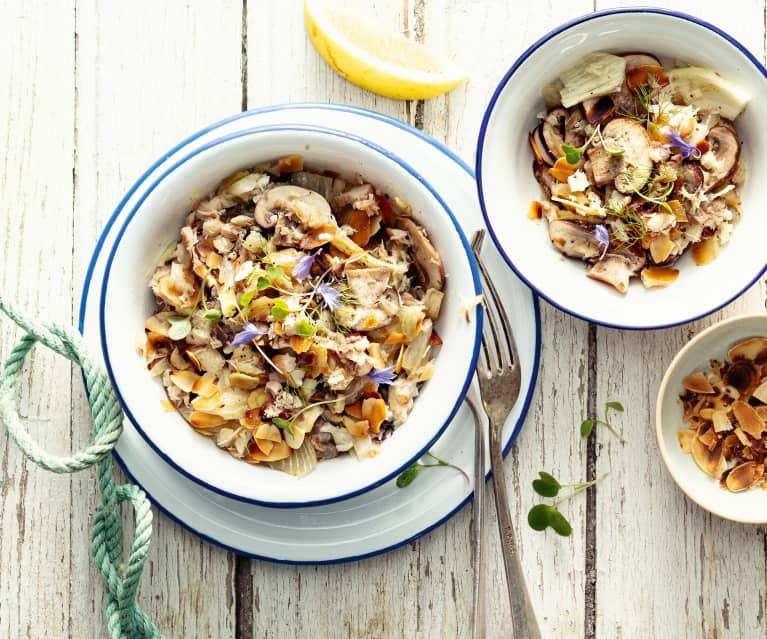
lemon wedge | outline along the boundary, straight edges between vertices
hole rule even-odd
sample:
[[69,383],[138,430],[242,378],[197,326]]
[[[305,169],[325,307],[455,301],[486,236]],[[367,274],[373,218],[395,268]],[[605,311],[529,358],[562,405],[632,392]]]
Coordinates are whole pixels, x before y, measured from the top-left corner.
[[335,8],[325,0],[305,0],[304,11],[306,31],[313,45],[325,61],[338,73],[351,82],[382,96],[406,100],[430,98],[447,92],[466,79],[466,74],[444,59],[436,55],[423,45],[408,39],[401,34],[383,31],[376,25],[355,15]]

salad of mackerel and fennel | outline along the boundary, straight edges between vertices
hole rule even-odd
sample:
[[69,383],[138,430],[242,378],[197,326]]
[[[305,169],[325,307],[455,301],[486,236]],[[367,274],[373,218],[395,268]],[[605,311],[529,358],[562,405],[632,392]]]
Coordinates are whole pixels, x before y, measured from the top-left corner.
[[626,294],[631,278],[638,276],[646,288],[667,286],[676,280],[680,271],[672,266],[689,248],[698,266],[714,260],[720,247],[726,244],[742,211],[737,187],[745,180],[745,170],[740,158],[740,142],[734,123],[750,98],[741,87],[708,68],[685,66],[665,69],[657,57],[643,52],[620,55],[599,52],[588,55],[560,73],[560,83],[545,87],[543,93],[548,109],[528,138],[534,155],[533,170],[548,199],[531,203],[530,218],[546,217],[552,245],[566,256],[581,259],[589,264],[587,275]]
[[442,343],[433,326],[440,313],[445,277],[442,262],[423,228],[411,218],[410,207],[397,197],[389,197],[359,176],[347,180],[332,172],[304,170],[302,156],[288,156],[226,178],[212,195],[199,202],[187,216],[179,236],[162,255],[150,282],[158,309],[145,323],[144,356],[151,375],[160,379],[167,393],[166,409],[177,410],[198,433],[211,437],[218,447],[247,463],[262,463],[299,477],[309,474],[319,462],[349,451],[361,460],[375,455],[381,442],[407,419],[421,384],[431,378],[434,368],[433,348]]

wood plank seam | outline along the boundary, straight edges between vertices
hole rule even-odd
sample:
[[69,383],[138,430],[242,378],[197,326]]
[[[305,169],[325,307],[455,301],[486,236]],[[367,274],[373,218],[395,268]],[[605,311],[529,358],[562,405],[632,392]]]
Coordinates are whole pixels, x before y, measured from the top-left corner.
[[[597,486],[594,485],[586,491],[585,544],[585,560],[584,635],[585,639],[595,639],[596,635],[597,575],[596,511],[597,507]],[[597,414],[597,326],[589,323],[588,332],[588,361],[587,416],[591,417]],[[597,450],[597,430],[595,427],[588,439],[587,446],[586,471],[586,481],[592,481],[596,479]]]

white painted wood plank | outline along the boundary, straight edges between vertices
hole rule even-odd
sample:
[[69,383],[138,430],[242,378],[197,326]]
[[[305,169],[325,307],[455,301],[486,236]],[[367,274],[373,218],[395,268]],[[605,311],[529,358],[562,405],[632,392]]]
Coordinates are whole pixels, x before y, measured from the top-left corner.
[[[470,513],[468,507],[444,526],[406,548],[353,565],[312,568],[294,568],[258,563],[253,564],[255,613],[266,636],[301,635],[318,626],[324,633],[366,637],[435,636],[451,637],[466,636],[470,611],[471,577],[468,536]],[[577,414],[586,400],[584,383],[586,326],[545,307],[544,365],[531,415],[520,439],[519,451],[508,464],[509,483],[514,493],[522,491],[514,510],[525,551],[531,545],[535,550],[524,554],[545,631],[563,636],[579,636],[583,623],[583,533],[561,542],[553,554],[549,549],[551,540],[528,532],[526,510],[534,503],[529,482],[540,468],[561,471],[567,479],[585,474],[584,446],[571,427],[557,423],[556,414]],[[557,12],[549,5],[541,15],[537,6],[513,15],[505,3],[440,3],[410,4],[407,9],[413,36],[421,23],[425,41],[445,51],[466,53],[472,76],[470,85],[455,91],[448,97],[427,101],[423,109],[424,129],[460,151],[471,164],[482,109],[498,79],[524,45],[555,24]],[[281,42],[290,51],[293,72],[286,77],[284,70],[272,71],[266,79],[255,76],[256,62],[277,46],[273,36],[303,28],[299,8],[287,12],[283,6],[272,15],[265,6],[251,13],[249,77],[251,106],[268,101],[300,101],[316,99],[365,105],[414,122],[417,106],[379,98],[338,78],[315,53],[308,40]],[[493,584],[488,599],[488,619],[492,637],[510,627],[494,515],[488,520],[488,584]],[[393,28],[397,21],[381,11],[391,6],[378,4],[370,11]],[[411,604],[391,607],[371,604],[385,591],[387,600]],[[573,503],[573,521],[584,521],[585,502]],[[266,22],[271,31],[258,38],[254,29]],[[591,7],[584,1],[570,8],[574,15]],[[544,436],[557,442],[541,451],[539,443]],[[567,579],[552,578],[566,564]],[[575,393],[558,392],[559,387],[576,388]],[[504,56],[488,55],[486,51],[507,51]],[[481,50],[474,45],[480,36],[484,44]]]
[[[240,69],[241,3],[196,2],[192,3],[162,3],[142,1],[119,7],[95,0],[79,0],[77,8],[78,50],[78,145],[75,206],[76,226],[74,253],[74,299],[79,301],[86,266],[102,226],[125,191],[152,162],[183,138],[206,125],[240,110],[241,96]],[[168,637],[230,637],[234,635],[234,556],[195,537],[155,510],[154,535],[139,594],[140,603]],[[90,521],[97,497],[92,473],[74,477],[72,525],[72,574],[90,575],[91,579],[73,579],[71,604],[67,614],[72,616],[72,637],[105,637],[101,580],[93,565],[90,552]],[[74,413],[79,442],[84,441],[88,413],[78,381],[75,393]],[[124,520],[126,534],[133,530],[132,515],[126,508]]]
[[[598,487],[597,529],[598,533],[597,616],[596,637],[752,637],[764,635],[763,608],[765,593],[765,560],[763,535],[754,527],[735,524],[711,516],[684,497],[667,472],[658,453],[655,434],[655,398],[663,374],[674,355],[692,335],[720,319],[737,314],[764,310],[764,287],[759,283],[739,300],[710,317],[682,327],[655,332],[639,333],[598,329],[598,407],[608,400],[621,400],[628,410],[621,422],[629,442],[622,446],[604,430],[599,432],[598,473],[610,471],[610,478]],[[663,2],[659,4],[705,18],[736,36],[761,59],[764,54],[764,3],[758,0],[727,5],[696,0],[684,2]],[[601,9],[611,3],[597,2]]]
[[[71,316],[72,181],[73,141],[73,3],[64,1],[52,6],[8,2],[0,2],[0,106],[3,149],[0,177],[0,262],[0,291],[8,299],[44,317],[68,323]],[[0,637],[65,636],[68,632],[69,585],[71,564],[68,513],[72,507],[69,477],[53,476],[27,462],[0,426],[0,564],[4,573],[0,583]],[[36,349],[20,381],[20,413],[27,418],[32,433],[49,449],[64,453],[69,448],[69,382],[72,376],[68,362]],[[4,316],[0,322],[0,358],[4,360],[20,334]],[[51,394],[50,381],[56,380],[61,392]]]
[[[541,469],[553,473],[564,482],[583,480],[586,472],[586,447],[576,428],[587,401],[587,325],[542,302],[543,343],[539,381],[526,424],[506,466],[515,523],[528,584],[544,636],[571,637],[583,636],[585,575],[585,495],[565,506],[575,530],[570,539],[532,531],[527,524],[527,510],[540,499],[532,492],[531,483]],[[500,78],[527,46],[558,24],[592,9],[590,1],[575,2],[539,2],[520,7],[519,3],[495,2],[475,3],[457,2],[431,2],[427,4],[425,42],[438,50],[454,52],[455,62],[469,69],[470,81],[445,96],[426,102],[424,110],[425,130],[454,149],[473,167],[477,137],[486,106]],[[504,595],[504,574],[494,510],[488,520],[488,583],[499,584],[488,601],[488,627],[497,630],[510,626],[510,616]],[[458,530],[467,530],[471,513],[467,510],[437,534],[447,537],[447,546],[456,543]],[[522,224],[529,223],[524,209],[508,212]],[[456,553],[453,560],[470,572],[469,559]],[[486,504],[493,504],[491,486],[487,484]]]

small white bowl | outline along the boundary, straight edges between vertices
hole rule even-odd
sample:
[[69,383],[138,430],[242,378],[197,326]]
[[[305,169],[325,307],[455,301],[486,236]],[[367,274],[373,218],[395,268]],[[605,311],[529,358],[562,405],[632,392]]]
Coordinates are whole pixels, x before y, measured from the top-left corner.
[[692,339],[674,358],[664,376],[658,394],[656,406],[656,430],[661,455],[669,471],[679,487],[694,501],[703,508],[723,518],[745,523],[767,523],[767,492],[757,487],[735,494],[721,488],[718,481],[704,473],[696,464],[691,455],[681,450],[676,434],[687,427],[682,418],[683,411],[679,397],[684,391],[682,383],[687,376],[697,371],[706,371],[711,359],[724,360],[730,347],[750,337],[767,336],[767,314],[760,314],[736,317],[722,321],[706,329]]
[[[110,376],[128,417],[148,443],[179,472],[214,491],[244,501],[279,507],[299,507],[333,502],[367,491],[394,477],[421,456],[443,432],[460,406],[473,374],[481,331],[481,311],[475,308],[468,323],[462,307],[481,291],[476,266],[463,231],[441,198],[415,170],[393,154],[361,138],[335,130],[293,125],[254,128],[222,137],[199,148],[174,165],[147,189],[120,230],[106,266],[99,311],[103,354]],[[407,422],[382,444],[378,456],[361,462],[348,455],[320,463],[314,472],[302,480],[266,467],[238,461],[192,430],[178,413],[164,411],[160,401],[166,397],[161,384],[148,375],[142,358],[136,351],[136,339],[143,335],[144,321],[155,311],[155,302],[148,285],[158,254],[177,236],[185,216],[193,204],[234,171],[292,153],[302,154],[308,167],[330,169],[345,175],[360,174],[386,192],[400,196],[412,206],[415,219],[424,225],[444,263],[447,281],[442,311],[436,327],[445,344],[437,356],[434,377],[424,385]]]
[[[563,311],[598,324],[629,329],[661,328],[687,322],[709,314],[750,288],[767,266],[763,243],[762,189],[758,174],[762,159],[767,156],[767,86],[765,69],[741,44],[714,26],[687,15],[659,9],[641,8],[610,10],[585,16],[563,25],[539,40],[521,55],[501,81],[487,107],[479,135],[476,164],[477,181],[483,212],[494,240],[510,266],[536,292]],[[546,222],[527,219],[530,201],[542,199],[542,189],[531,172],[532,155],[526,138],[537,122],[536,114],[546,109],[540,92],[544,85],[556,80],[562,68],[593,51],[625,52],[640,51],[655,54],[667,63],[693,63],[710,67],[750,89],[752,100],[735,124],[743,144],[741,157],[749,171],[741,191],[744,214],[734,229],[731,241],[708,266],[696,267],[689,252],[675,265],[681,271],[677,281],[666,289],[647,290],[635,279],[625,297],[607,285],[587,279],[585,265],[579,260],[564,258],[550,243]]]

